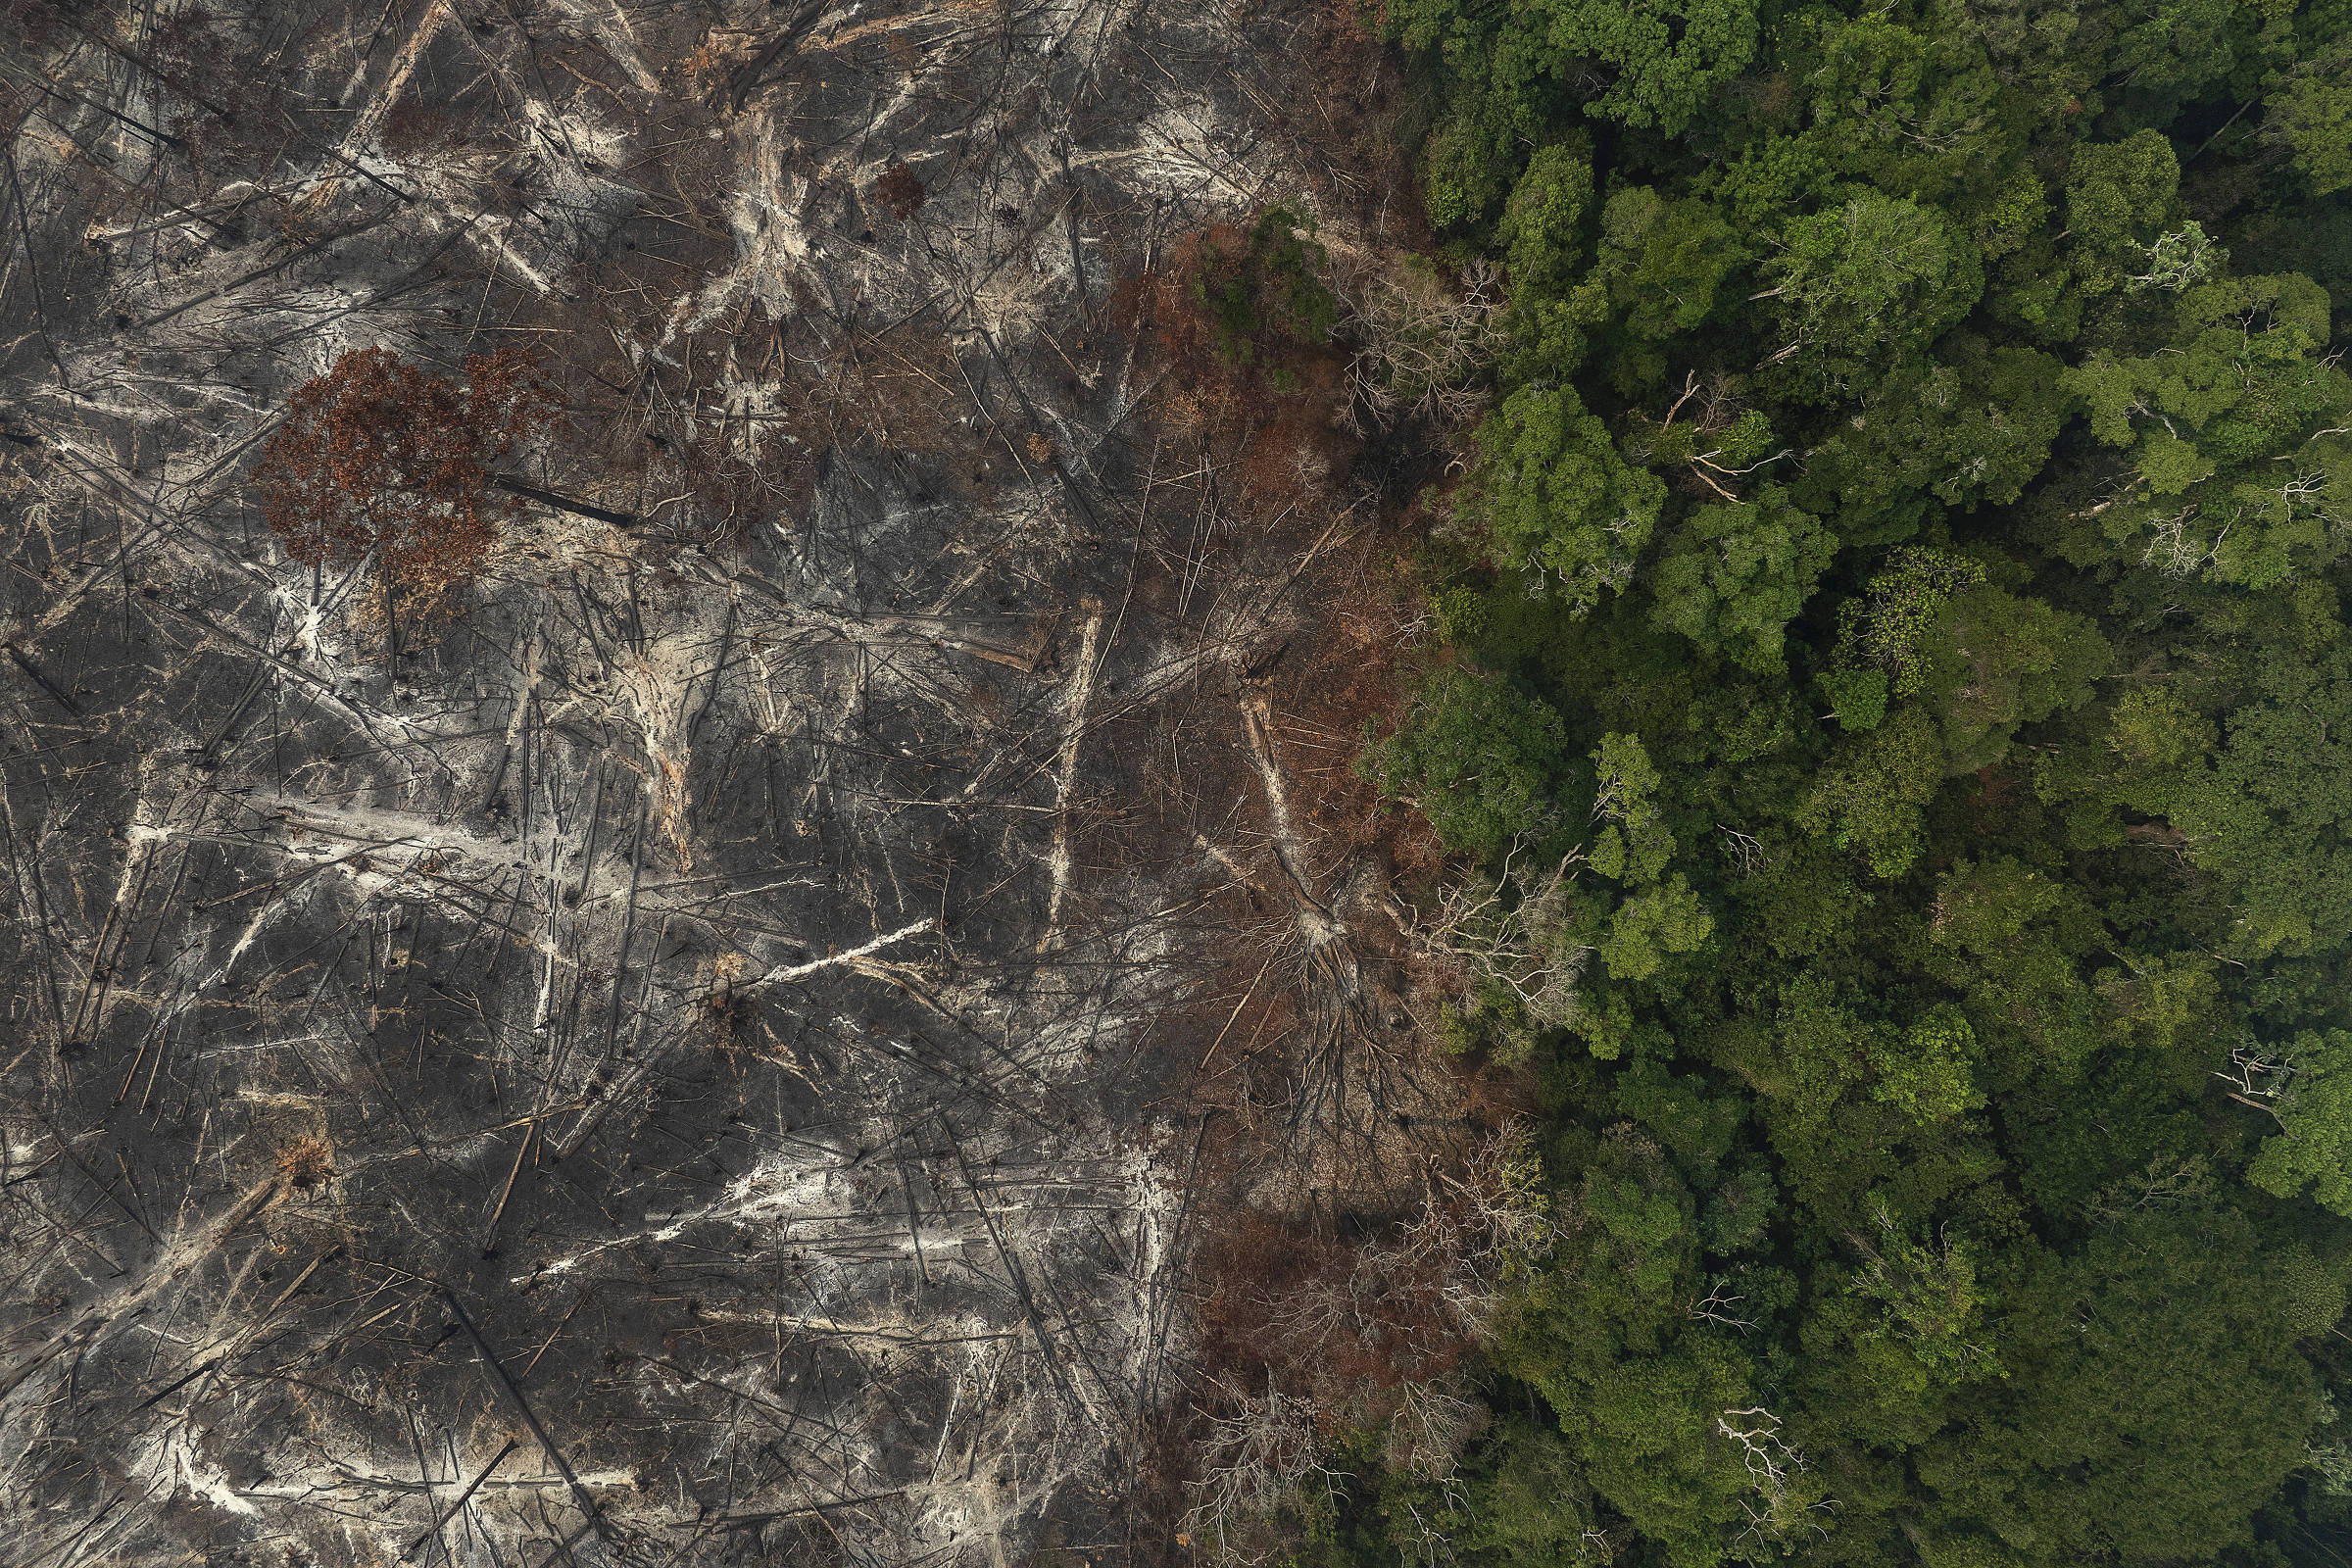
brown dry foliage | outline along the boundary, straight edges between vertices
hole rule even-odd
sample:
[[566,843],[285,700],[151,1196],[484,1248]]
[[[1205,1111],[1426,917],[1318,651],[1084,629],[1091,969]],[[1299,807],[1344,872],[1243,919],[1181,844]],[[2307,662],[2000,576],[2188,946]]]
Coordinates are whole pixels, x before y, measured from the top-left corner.
[[919,74],[923,63],[923,49],[921,43],[908,28],[900,28],[890,31],[885,40],[887,50],[894,64],[902,74],[910,77]]
[[1380,1425],[1395,1413],[1404,1385],[1444,1380],[1458,1366],[1469,1343],[1448,1293],[1460,1259],[1440,1249],[1352,1246],[1305,1233],[1260,1213],[1244,1210],[1208,1247],[1200,1270],[1210,1291],[1201,1313],[1201,1370],[1231,1387],[1259,1390],[1272,1384],[1309,1399],[1326,1433]]
[[696,423],[691,440],[665,444],[681,468],[683,481],[699,514],[716,537],[735,537],[758,516],[783,503],[793,493],[778,480],[792,478],[796,465],[777,430],[746,421],[736,424],[723,418]]
[[488,495],[494,462],[556,423],[553,392],[528,351],[509,349],[467,360],[466,385],[407,364],[381,347],[345,353],[330,369],[294,392],[285,420],[266,444],[252,475],[269,524],[302,564],[349,567],[372,556],[387,578],[411,594],[436,591],[473,576],[496,536],[497,523],[520,503]]
[[0,22],[15,31],[22,48],[29,52],[46,44],[62,29],[62,16],[55,0],[0,0]]
[[1162,268],[1123,280],[1114,287],[1112,304],[1116,324],[1149,347],[1168,373],[1163,417],[1173,427],[1193,435],[1223,464],[1230,463],[1244,497],[1271,513],[1290,507],[1304,509],[1337,491],[1358,449],[1345,428],[1347,357],[1333,345],[1290,343],[1276,365],[1236,363],[1218,352],[1216,328],[1199,291],[1214,291],[1239,270],[1248,252],[1252,214],[1248,220],[1211,224],[1180,239]]
[[377,141],[387,155],[403,161],[418,161],[446,145],[461,145],[468,138],[456,130],[446,115],[412,100],[405,100],[395,106],[386,117],[377,134]]
[[[668,342],[659,317],[630,310],[609,274],[582,268],[569,280],[589,300],[615,351],[601,353],[576,339],[569,347],[579,351],[581,449],[629,481],[640,497],[675,498],[682,506],[658,505],[645,514],[670,534],[711,543],[809,501],[825,454],[867,446],[930,455],[954,450],[962,438],[955,423],[960,396],[955,349],[943,332],[909,321],[880,333],[840,331],[823,316],[823,300],[795,278],[795,308],[778,319],[760,320],[752,304],[691,336]],[[744,379],[760,384],[764,396],[731,407],[712,400],[710,388]],[[623,343],[662,350],[634,362],[617,347]],[[560,316],[520,318],[561,325]]]
[[306,1135],[294,1140],[278,1152],[277,1165],[282,1178],[295,1189],[306,1192],[333,1179],[334,1175],[331,1147],[316,1136]]
[[1418,1208],[1348,1241],[1238,1207],[1213,1220],[1196,1268],[1202,1296],[1194,1367],[1200,1380],[1188,1430],[1192,1444],[1184,1524],[1208,1560],[1248,1564],[1281,1556],[1287,1544],[1283,1511],[1334,1478],[1330,1455],[1338,1442],[1371,1442],[1388,1466],[1427,1481],[1446,1477],[1491,1417],[1466,1381],[1468,1348],[1486,1338],[1511,1277],[1548,1255],[1562,1233],[1537,1184],[1540,1177],[1522,1128],[1506,1124],[1456,1161],[1428,1161]]
[[912,218],[925,202],[928,194],[921,180],[907,164],[899,162],[891,165],[876,181],[875,192],[887,205],[895,218],[903,221]]
[[153,72],[172,88],[165,100],[171,127],[185,139],[187,155],[201,167],[225,172],[224,167],[280,145],[288,106],[285,72],[253,68],[251,35],[242,33],[235,20],[199,3],[182,7],[156,21],[143,54]]

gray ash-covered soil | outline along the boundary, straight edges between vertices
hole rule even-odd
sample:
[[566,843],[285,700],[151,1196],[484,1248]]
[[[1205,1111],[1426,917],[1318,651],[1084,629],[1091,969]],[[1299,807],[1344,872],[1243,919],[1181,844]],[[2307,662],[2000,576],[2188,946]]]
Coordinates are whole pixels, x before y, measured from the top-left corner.
[[[1398,188],[1348,151],[1347,48],[1324,10],[1070,0],[816,6],[736,0],[375,0],[339,7],[15,0],[0,30],[9,254],[0,280],[0,727],[7,876],[0,950],[0,1564],[1148,1561],[1173,1541],[1160,1413],[1181,1402],[1194,1065],[1257,1051],[1275,994],[1312,1067],[1269,1116],[1308,1133],[1356,1124],[1347,1041],[1405,1026],[1375,972],[1401,942],[1345,764],[1395,627],[1374,587],[1373,513],[1313,431],[1293,454],[1206,450],[1128,288],[1189,231],[1281,197],[1315,211],[1334,245],[1376,242]],[[568,427],[512,476],[628,522],[536,502],[510,521],[480,579],[391,628],[370,573],[301,568],[261,523],[248,472],[289,393],[347,350],[380,344],[438,370],[496,346],[534,347],[564,391]],[[1368,1164],[1309,1151],[1266,1183],[1384,1182]]]

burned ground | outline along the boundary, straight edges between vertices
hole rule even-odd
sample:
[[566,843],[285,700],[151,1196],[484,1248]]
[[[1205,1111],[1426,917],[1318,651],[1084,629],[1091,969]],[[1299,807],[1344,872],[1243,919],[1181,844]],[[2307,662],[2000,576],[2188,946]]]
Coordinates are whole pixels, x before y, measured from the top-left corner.
[[[1389,166],[1350,151],[1378,83],[1335,9],[975,0],[932,6],[511,0],[91,9],[13,0],[2,39],[11,251],[0,292],[5,466],[5,1021],[0,1023],[0,1485],[13,1563],[1156,1561],[1171,1538],[1162,1412],[1181,1401],[1205,1103],[1273,1129],[1251,1200],[1277,1212],[1383,1204],[1410,1180],[1409,1130],[1461,1120],[1440,1091],[1381,1100],[1405,928],[1346,762],[1400,628],[1368,489],[1327,388],[1210,416],[1136,303],[1181,237],[1279,197],[1364,240],[1411,208]],[[394,612],[368,571],[299,567],[263,526],[248,472],[290,393],[346,350],[376,345],[443,370],[492,346],[534,349],[563,391],[565,429],[509,476],[531,496],[469,586]]]

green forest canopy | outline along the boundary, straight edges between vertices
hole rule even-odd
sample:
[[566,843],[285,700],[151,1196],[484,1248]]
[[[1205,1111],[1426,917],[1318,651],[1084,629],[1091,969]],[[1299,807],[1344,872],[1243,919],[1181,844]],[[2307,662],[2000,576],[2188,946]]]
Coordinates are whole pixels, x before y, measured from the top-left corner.
[[1572,868],[1537,940],[1585,966],[1564,1019],[1496,993],[1459,1010],[1455,1046],[1527,1063],[1543,1087],[1542,1157],[1563,1239],[1512,1288],[1488,1352],[1488,1434],[1445,1484],[1361,1462],[1302,1561],[1395,1561],[1436,1516],[1462,1562],[1541,1564],[1615,1559],[1690,1568],[1731,1560],[2016,1568],[2045,1564],[2352,1563],[2352,1343],[2339,1329],[2352,1264],[2352,392],[2331,336],[2352,287],[2352,0],[1956,0],[1833,5],[1741,0],[1387,0],[1386,25],[1425,84],[1425,206],[1455,260],[1498,266],[1510,298],[1493,403],[1423,562],[1447,645],[1367,769],[1487,875]]

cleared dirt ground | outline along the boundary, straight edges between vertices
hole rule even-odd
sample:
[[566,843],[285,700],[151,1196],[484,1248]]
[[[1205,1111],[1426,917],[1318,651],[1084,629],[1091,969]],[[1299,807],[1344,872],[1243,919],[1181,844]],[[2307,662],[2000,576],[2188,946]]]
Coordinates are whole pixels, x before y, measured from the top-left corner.
[[[1331,427],[1332,395],[1206,410],[1140,286],[1188,233],[1282,198],[1343,241],[1384,243],[1411,201],[1361,136],[1380,70],[1327,9],[1084,0],[919,5],[563,0],[13,4],[0,30],[8,247],[0,277],[0,1508],[10,1564],[1158,1561],[1172,1539],[1164,1421],[1180,1413],[1200,1180],[1208,1107],[1269,1158],[1238,1184],[1275,1212],[1378,1208],[1410,1182],[1412,1128],[1460,1124],[1445,1094],[1390,1074],[1410,1031],[1397,993],[1406,927],[1348,760],[1403,638],[1378,520],[1387,456]],[[479,581],[388,626],[370,574],[301,568],[262,525],[247,473],[291,391],[348,349],[378,345],[441,370],[493,347],[532,347],[561,386],[567,427],[512,474],[546,495],[510,523]]]

